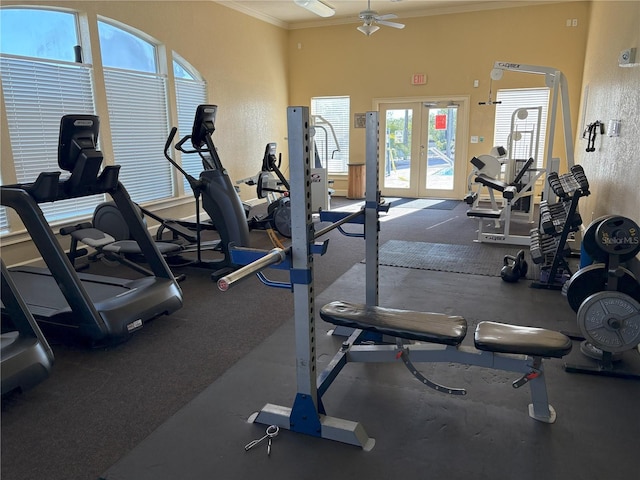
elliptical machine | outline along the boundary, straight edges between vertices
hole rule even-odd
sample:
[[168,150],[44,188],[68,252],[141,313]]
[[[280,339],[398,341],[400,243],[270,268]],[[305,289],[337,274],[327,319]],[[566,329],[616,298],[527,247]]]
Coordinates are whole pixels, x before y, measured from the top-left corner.
[[[227,272],[235,269],[229,253],[229,245],[232,244],[236,247],[250,246],[249,231],[244,206],[226,170],[223,166],[211,137],[215,129],[216,105],[203,104],[197,107],[191,135],[184,136],[174,147],[183,153],[196,153],[200,156],[205,167],[197,180],[183,169],[169,154],[169,149],[177,132],[177,128],[173,127],[165,145],[165,157],[188,181],[196,199],[196,230],[197,258],[193,265],[213,269],[212,278],[215,280]],[[202,204],[220,238],[220,242],[216,250],[220,252],[223,258],[218,260],[203,260],[201,254],[201,236],[202,224],[200,220],[200,199],[202,199]],[[185,145],[189,141],[194,149],[188,149]]]
[[[276,158],[277,143],[271,142],[266,145],[261,170],[256,176],[244,179],[237,182],[256,187],[257,198],[262,199],[267,198],[267,214],[250,217],[248,223],[250,229],[269,229],[273,228],[281,235],[287,238],[291,238],[291,216],[289,192],[290,188],[289,183],[280,170],[281,160],[281,154]],[[275,179],[272,173],[276,175]]]

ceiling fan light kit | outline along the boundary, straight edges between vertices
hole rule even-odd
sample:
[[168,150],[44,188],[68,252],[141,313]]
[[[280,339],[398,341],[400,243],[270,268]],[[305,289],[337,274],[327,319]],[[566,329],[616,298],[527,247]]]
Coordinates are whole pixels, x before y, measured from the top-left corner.
[[358,30],[367,36],[369,36],[376,32],[376,31],[380,29],[380,27],[376,25],[373,25],[365,24],[356,28]]
[[334,16],[335,12],[334,8],[320,0],[294,0],[295,4],[308,10],[321,17],[329,17]]

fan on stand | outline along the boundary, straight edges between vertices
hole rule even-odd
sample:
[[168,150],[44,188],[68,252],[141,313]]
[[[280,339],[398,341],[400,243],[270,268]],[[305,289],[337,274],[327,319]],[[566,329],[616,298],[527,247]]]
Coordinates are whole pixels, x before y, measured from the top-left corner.
[[376,11],[371,10],[370,0],[368,0],[368,6],[366,10],[360,12],[359,17],[364,22],[362,26],[357,27],[358,30],[368,36],[380,29],[379,25],[387,26],[399,29],[403,29],[406,25],[388,21],[390,19],[397,18],[397,15],[393,14],[378,15]]

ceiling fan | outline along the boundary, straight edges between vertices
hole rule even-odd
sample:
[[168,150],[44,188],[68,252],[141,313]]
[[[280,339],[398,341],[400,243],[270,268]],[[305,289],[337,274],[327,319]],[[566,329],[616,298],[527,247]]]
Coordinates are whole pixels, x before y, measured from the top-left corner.
[[360,12],[359,17],[364,22],[362,26],[356,28],[368,37],[381,28],[377,25],[383,25],[399,29],[403,29],[406,25],[399,23],[387,21],[390,19],[397,18],[397,15],[393,14],[389,14],[379,15],[377,11],[371,10],[370,0],[368,0],[368,5],[366,10]]

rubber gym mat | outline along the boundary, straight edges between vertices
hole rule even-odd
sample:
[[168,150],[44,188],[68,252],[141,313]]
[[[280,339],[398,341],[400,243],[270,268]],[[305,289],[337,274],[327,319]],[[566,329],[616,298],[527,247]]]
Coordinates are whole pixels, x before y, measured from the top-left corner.
[[457,273],[491,276],[500,276],[500,272],[504,264],[504,255],[517,255],[519,246],[490,245],[486,244],[457,245],[391,240],[382,245],[379,252],[379,264],[388,266]]

